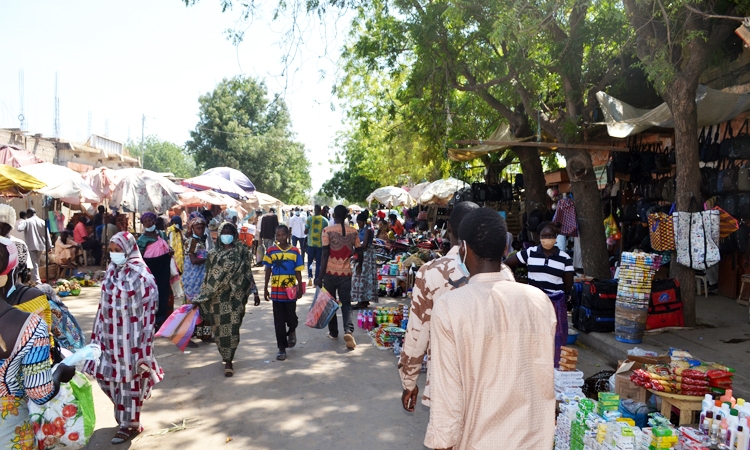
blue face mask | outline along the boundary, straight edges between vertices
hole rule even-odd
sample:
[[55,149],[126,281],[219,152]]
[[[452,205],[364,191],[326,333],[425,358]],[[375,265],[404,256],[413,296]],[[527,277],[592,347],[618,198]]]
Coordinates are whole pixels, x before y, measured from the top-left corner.
[[226,235],[222,234],[220,237],[221,242],[226,245],[228,245],[232,243],[234,239],[234,236],[232,235]]
[[109,255],[112,262],[118,266],[119,266],[123,265],[126,261],[127,260],[126,256],[124,252],[110,252]]
[[201,236],[199,236],[194,233],[193,232],[193,237],[199,239],[201,239]]
[[464,255],[462,258],[460,250],[458,255],[459,257],[459,262],[458,267],[459,269],[466,278],[470,277],[471,275],[465,263],[466,245],[465,241],[462,241],[462,248],[464,251]]
[[153,225],[149,227],[145,227],[144,230],[147,232],[151,232],[155,231],[156,227],[157,226]]

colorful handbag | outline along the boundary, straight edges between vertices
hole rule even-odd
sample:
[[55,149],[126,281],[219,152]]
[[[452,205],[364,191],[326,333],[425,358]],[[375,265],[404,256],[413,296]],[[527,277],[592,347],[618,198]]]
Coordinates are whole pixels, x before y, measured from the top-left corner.
[[648,219],[650,239],[652,248],[657,251],[668,251],[675,250],[674,227],[672,216],[661,212],[649,214]]

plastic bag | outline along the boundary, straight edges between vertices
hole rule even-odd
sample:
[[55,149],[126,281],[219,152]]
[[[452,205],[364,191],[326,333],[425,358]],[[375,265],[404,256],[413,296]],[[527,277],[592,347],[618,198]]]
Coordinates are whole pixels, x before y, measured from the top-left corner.
[[323,288],[318,288],[307,316],[305,323],[307,326],[318,329],[322,329],[328,325],[328,323],[339,308],[338,302]]
[[98,365],[101,357],[101,348],[99,344],[89,344],[64,359],[61,363],[71,367],[76,367],[77,371],[81,371],[84,363],[88,360],[93,361],[94,365]]
[[96,418],[95,413],[92,385],[86,376],[78,372],[69,383],[61,383],[59,394],[42,406],[29,401],[30,420],[33,424],[34,432],[40,448],[47,450],[62,448],[69,450],[84,449],[94,431]]
[[169,339],[183,351],[186,347],[195,329],[195,327],[200,321],[199,309],[197,304],[186,304],[181,306],[177,309],[169,316],[156,334],[157,337],[164,337]]
[[605,237],[611,237],[620,232],[619,228],[617,224],[616,220],[611,213],[604,221],[605,231]]

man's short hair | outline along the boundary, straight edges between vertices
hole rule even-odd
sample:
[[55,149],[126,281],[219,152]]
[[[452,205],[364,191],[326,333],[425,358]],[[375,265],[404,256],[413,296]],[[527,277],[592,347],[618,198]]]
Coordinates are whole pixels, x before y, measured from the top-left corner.
[[28,208],[27,211],[26,210],[28,216],[30,217],[36,214],[36,210],[32,207],[33,208]]
[[469,201],[465,201],[459,203],[454,206],[450,214],[449,223],[454,234],[458,233],[461,223],[468,213],[476,209],[481,208],[476,203]]
[[465,244],[476,254],[479,259],[495,261],[502,261],[503,256],[507,245],[507,225],[505,220],[500,216],[498,212],[488,208],[476,208],[469,212],[461,222],[459,230],[459,238],[467,243]]
[[289,230],[288,226],[284,224],[281,224],[277,226],[276,231],[282,230],[283,231],[288,235],[289,234]]
[[22,219],[25,219],[27,215],[26,211],[22,211],[19,213],[19,217]]

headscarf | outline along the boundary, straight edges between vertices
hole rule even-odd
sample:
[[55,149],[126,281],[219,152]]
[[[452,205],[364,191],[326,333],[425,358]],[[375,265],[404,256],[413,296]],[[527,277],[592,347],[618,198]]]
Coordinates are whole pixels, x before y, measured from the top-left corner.
[[[255,290],[255,285],[252,275],[252,257],[250,251],[244,243],[238,240],[238,232],[236,226],[229,222],[223,222],[218,229],[216,245],[209,253],[206,263],[206,279],[201,287],[201,294],[192,302],[201,303],[228,293],[232,297],[241,298],[246,301],[249,294]],[[225,249],[220,240],[221,232],[229,226],[235,239],[231,248]]]
[[5,245],[8,251],[9,257],[8,263],[6,267],[0,274],[1,275],[7,275],[17,267],[18,263],[18,250],[16,245],[11,239],[4,237],[0,237],[0,244]]
[[157,217],[157,215],[153,212],[149,212],[151,211],[141,214],[140,220],[142,224],[143,223],[145,219],[150,218],[154,220],[154,222],[156,221]]
[[8,224],[14,227],[16,220],[16,212],[14,208],[9,205],[4,204],[0,204],[0,221]]
[[183,226],[182,219],[179,215],[176,215],[172,217],[170,223],[177,226],[180,229],[182,229],[182,224]]
[[138,248],[137,243],[133,235],[128,232],[119,232],[112,237],[110,242],[116,244],[121,247],[126,255],[126,262],[121,266],[117,266],[113,261],[109,264],[103,284],[102,289],[105,293],[117,299],[121,292],[130,293],[139,289],[142,296],[146,296],[148,289],[156,290],[156,285],[153,277],[145,263]]

